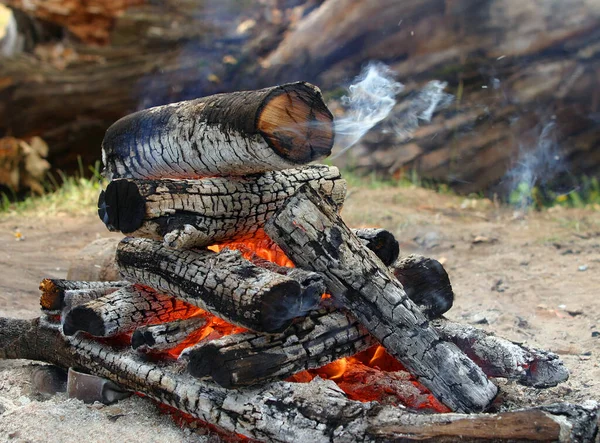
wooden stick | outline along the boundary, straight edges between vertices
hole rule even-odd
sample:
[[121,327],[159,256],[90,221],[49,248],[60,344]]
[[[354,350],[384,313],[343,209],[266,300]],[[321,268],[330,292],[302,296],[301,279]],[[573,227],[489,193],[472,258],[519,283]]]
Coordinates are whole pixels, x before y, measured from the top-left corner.
[[351,312],[388,351],[393,355],[424,385],[443,403],[455,411],[473,412],[485,410],[496,396],[497,388],[473,362],[454,345],[441,341],[424,316],[406,295],[401,285],[375,255],[372,251],[365,247],[343,222],[332,205],[310,187],[305,186],[287,201],[266,223],[265,231],[298,267],[318,272],[324,276],[330,294]]
[[269,335],[249,333],[235,334],[194,346],[185,350],[181,357],[188,361],[188,372],[197,377],[209,376],[222,387],[230,388],[257,384],[261,382],[287,378],[296,373],[304,370],[321,367],[337,359],[353,355],[375,344],[376,340],[361,326],[356,319],[341,312],[318,311],[312,313],[306,318],[287,329],[284,333]]
[[333,117],[323,101],[320,90],[311,84],[299,82],[255,91],[247,91],[221,94],[140,111],[120,119],[107,130],[102,147],[104,174],[108,179],[123,178],[190,178],[220,175],[243,175],[290,168],[326,157],[330,154],[334,138]]
[[361,229],[352,229],[352,231],[362,242],[366,246],[375,253],[386,266],[391,266],[398,258],[400,252],[399,243],[391,232],[384,229],[368,228]]
[[92,374],[107,378],[127,389],[138,392],[233,433],[239,433],[258,440],[285,442],[311,441],[316,443],[336,441],[385,441],[419,439],[442,441],[481,442],[484,438],[499,441],[553,441],[572,442],[593,441],[598,431],[599,408],[597,402],[589,401],[579,405],[564,403],[492,414],[424,414],[373,402],[362,403],[348,399],[333,382],[317,378],[309,383],[278,382],[250,389],[228,390],[209,382],[201,381],[182,371],[178,363],[156,365],[131,351],[126,352],[95,341],[79,334],[65,339],[57,327],[39,319],[27,320],[0,318],[0,358],[19,358],[44,361],[65,368],[85,368]]
[[197,307],[138,285],[132,285],[121,289],[99,298],[75,307],[63,314],[63,333],[68,336],[74,334],[78,331],[83,331],[97,337],[108,337],[130,332],[141,326],[159,323],[179,318],[189,317],[198,311]]
[[429,318],[437,318],[447,311],[452,307],[454,299],[454,295],[448,275],[442,265],[436,260],[418,255],[410,255],[401,259],[392,265],[390,269],[394,275],[402,285],[407,295],[415,304],[419,306],[424,313]]
[[101,281],[81,281],[58,279],[44,279],[40,284],[39,288],[41,292],[40,302],[42,309],[50,311],[60,310],[64,308],[64,299],[66,291],[77,290],[97,290],[111,292],[116,288],[120,288],[124,286],[130,285],[130,283],[125,281],[99,282]]
[[155,325],[144,326],[136,329],[133,334],[131,342],[132,348],[140,352],[159,352],[168,350],[183,342],[191,333],[203,327],[206,323],[205,317],[193,317],[191,318],[183,319]]
[[205,250],[177,250],[166,247],[162,243],[151,240],[138,238],[126,238],[119,244],[116,257],[118,266],[124,278],[154,288],[160,292],[176,297],[195,305],[231,323],[259,332],[276,332],[284,330],[292,323],[292,319],[306,314],[305,307],[317,305],[320,296],[315,301],[315,294],[303,293],[300,285],[297,281],[256,266],[241,257],[239,252],[226,249],[218,253]]
[[100,217],[110,230],[153,239],[163,239],[168,246],[179,248],[190,248],[252,237],[262,228],[266,220],[284,200],[304,184],[309,183],[333,199],[341,206],[346,195],[346,182],[341,177],[337,168],[320,165],[316,165],[301,169],[291,169],[283,171],[269,171],[257,176],[243,177],[211,178],[199,180],[117,180],[110,183],[105,191],[101,193],[98,204]]

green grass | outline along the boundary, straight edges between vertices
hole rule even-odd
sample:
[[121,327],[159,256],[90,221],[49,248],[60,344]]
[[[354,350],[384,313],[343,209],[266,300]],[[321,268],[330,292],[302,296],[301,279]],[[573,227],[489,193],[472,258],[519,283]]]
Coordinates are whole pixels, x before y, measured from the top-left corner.
[[573,208],[580,208],[600,210],[600,183],[597,177],[582,177],[579,186],[571,191],[566,193],[559,193],[549,190],[543,190],[536,186],[531,187],[526,183],[520,183],[509,196],[509,203],[515,206],[523,208],[530,208],[538,210],[558,206]]
[[0,193],[0,219],[16,215],[23,216],[46,216],[59,214],[78,215],[93,214],[96,210],[98,197],[104,183],[99,173],[99,163],[89,169],[92,173],[92,178],[87,178],[82,165],[79,161],[79,172],[72,176],[68,176],[59,171],[58,179],[49,173],[47,181],[44,185],[46,191],[41,195],[28,195],[22,199],[17,199],[14,194]]

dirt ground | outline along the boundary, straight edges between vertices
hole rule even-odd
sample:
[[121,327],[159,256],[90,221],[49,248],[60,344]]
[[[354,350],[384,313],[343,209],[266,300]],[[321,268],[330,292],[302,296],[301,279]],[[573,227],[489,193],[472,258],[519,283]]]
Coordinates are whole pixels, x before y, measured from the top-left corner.
[[[600,400],[600,212],[555,208],[540,213],[532,212],[525,215],[487,200],[472,200],[441,194],[418,188],[351,189],[343,213],[346,222],[352,227],[375,226],[391,229],[401,242],[402,255],[420,253],[440,260],[448,270],[456,295],[455,305],[447,316],[455,320],[473,324],[515,341],[551,350],[559,354],[571,372],[570,380],[557,387],[545,390],[519,387],[499,380],[505,400],[519,405],[544,404],[559,401],[581,402],[589,399]],[[33,367],[30,363],[0,361],[0,441],[89,441],[89,434],[97,441],[124,441],[122,427],[139,441],[206,441],[207,437],[181,430],[158,413],[149,402],[136,398],[109,407],[84,405],[60,395],[47,400],[32,392],[28,377]],[[65,277],[71,260],[77,251],[96,238],[109,235],[95,215],[75,218],[64,215],[46,219],[12,218],[0,219],[0,316],[31,317],[38,315],[38,284],[43,277]],[[50,437],[39,430],[41,419],[54,422],[55,430]],[[22,234],[23,241],[16,241],[16,229]]]

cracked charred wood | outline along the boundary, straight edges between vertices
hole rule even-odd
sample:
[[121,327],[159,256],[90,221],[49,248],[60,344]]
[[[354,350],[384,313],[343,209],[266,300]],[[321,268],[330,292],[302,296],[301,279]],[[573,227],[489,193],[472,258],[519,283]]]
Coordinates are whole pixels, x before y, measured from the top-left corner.
[[116,260],[123,277],[131,281],[142,284],[195,305],[229,322],[257,332],[280,332],[289,326],[294,318],[306,314],[304,307],[317,305],[318,300],[309,299],[310,294],[303,293],[300,285],[297,281],[256,266],[242,257],[240,252],[226,249],[218,253],[206,250],[178,250],[169,248],[156,241],[138,238],[126,238],[118,246]]
[[384,229],[370,228],[364,228],[362,229],[352,229],[352,231],[361,241],[364,245],[375,253],[386,266],[391,266],[398,258],[400,251],[399,244],[398,242],[392,233]]
[[[40,303],[43,310],[52,311],[62,310],[65,306],[65,297],[69,292],[76,291],[83,296],[86,291],[92,296],[96,294],[100,294],[105,295],[119,288],[130,285],[130,282],[124,281],[111,281],[107,282],[95,281],[82,281],[59,279],[50,279],[46,278],[40,283],[39,288],[41,292]],[[72,298],[76,294],[72,293],[67,298]]]
[[558,355],[544,350],[529,348],[471,326],[450,321],[444,318],[433,319],[431,323],[443,340],[455,343],[459,348],[481,367],[488,376],[512,379],[523,385],[539,388],[552,387],[568,379],[569,373],[563,362]]
[[321,273],[324,277],[329,293],[342,305],[352,312],[373,336],[443,403],[454,411],[471,412],[482,411],[489,407],[497,393],[497,388],[474,363],[452,343],[443,342],[416,305],[406,295],[400,283],[372,252],[354,235],[339,216],[332,204],[310,187],[304,186],[281,207],[266,223],[265,231],[298,267]]
[[98,204],[100,217],[109,230],[122,232],[130,235],[164,240],[167,245],[181,249],[209,245],[221,242],[252,237],[281,203],[303,185],[309,183],[331,198],[341,207],[346,193],[346,182],[341,177],[338,168],[321,165],[315,165],[310,167],[266,172],[262,174],[248,177],[211,178],[199,180],[116,180],[110,183],[105,191],[101,193]]
[[0,318],[0,358],[16,358],[45,361],[66,369],[70,367],[85,369],[92,374],[107,378],[127,389],[138,392],[226,430],[260,440],[283,442],[313,441],[317,443],[367,441],[386,441],[404,439],[447,441],[473,442],[491,439],[498,441],[555,441],[570,442],[593,441],[598,432],[599,407],[597,402],[587,401],[580,405],[564,403],[492,414],[429,414],[415,413],[402,408],[381,405],[376,402],[351,401],[332,381],[318,378],[309,383],[276,382],[253,388],[229,390],[210,382],[199,380],[186,373],[178,363],[156,365],[131,351],[125,352],[79,334],[69,337],[63,337],[58,326],[39,319],[27,320]]
[[108,337],[130,332],[141,326],[159,323],[190,316],[198,312],[197,307],[167,295],[161,294],[149,288],[138,285],[130,285],[92,301],[85,303],[65,312],[63,316],[63,333],[68,336],[72,335],[79,331],[83,331],[98,337]]
[[323,101],[320,89],[308,83],[297,82],[254,91],[226,93],[143,110],[120,119],[107,130],[102,146],[102,156],[105,167],[104,174],[108,179],[123,178],[190,178],[220,175],[243,175],[290,168],[324,158],[330,154],[334,139],[333,116]]
[[401,259],[391,267],[391,271],[397,279],[402,285],[407,295],[415,304],[419,306],[424,313],[429,318],[436,318],[446,312],[452,307],[454,299],[454,295],[448,275],[443,266],[437,260],[418,255],[410,255]]
[[173,348],[181,343],[193,332],[203,327],[207,322],[204,317],[192,317],[154,325],[144,326],[136,329],[132,336],[131,344],[132,348],[140,352],[161,352]]
[[351,356],[376,344],[376,340],[360,324],[353,316],[338,312],[318,311],[311,314],[282,333],[270,335],[249,333],[231,335],[194,346],[185,350],[181,356],[188,361],[188,371],[195,377],[210,377],[221,386],[228,388],[246,386],[277,379],[284,379],[301,371],[321,367],[339,358]]

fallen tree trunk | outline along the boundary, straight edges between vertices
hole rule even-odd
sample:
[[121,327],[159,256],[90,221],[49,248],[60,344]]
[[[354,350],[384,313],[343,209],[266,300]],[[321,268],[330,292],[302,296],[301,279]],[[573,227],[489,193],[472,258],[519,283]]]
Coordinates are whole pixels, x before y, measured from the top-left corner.
[[197,307],[138,285],[131,285],[96,299],[75,307],[63,314],[63,333],[68,336],[72,335],[79,331],[83,331],[98,337],[110,337],[130,332],[141,326],[165,322],[180,318],[186,318],[198,312]]
[[444,404],[453,410],[471,412],[485,410],[496,396],[497,389],[479,368],[454,345],[441,341],[424,316],[406,295],[401,285],[373,253],[353,234],[336,212],[333,206],[315,191],[305,186],[289,199],[269,220],[265,226],[265,231],[297,266],[320,273],[324,276],[330,294],[340,303],[353,313],[371,334]]
[[64,368],[84,368],[93,374],[107,378],[130,390],[138,392],[233,433],[238,433],[260,440],[284,442],[313,441],[317,443],[336,441],[342,442],[429,438],[438,441],[480,441],[485,438],[500,441],[560,441],[564,442],[593,441],[598,431],[599,408],[596,402],[574,405],[565,403],[493,414],[464,415],[460,414],[422,414],[391,406],[382,406],[375,402],[362,403],[350,400],[330,381],[316,379],[310,383],[275,383],[252,389],[228,390],[211,383],[203,382],[181,371],[177,364],[159,366],[144,360],[133,352],[124,352],[86,338],[80,334],[64,339],[56,325],[45,323],[39,319],[27,320],[0,318],[0,358],[20,358],[45,361]]
[[65,296],[71,291],[80,291],[79,294],[83,295],[82,291],[89,291],[90,294],[99,294],[105,292],[102,295],[112,292],[116,289],[130,285],[130,282],[124,281],[113,281],[109,282],[91,281],[84,281],[57,279],[43,279],[39,286],[41,293],[40,302],[42,309],[50,311],[62,310],[65,306]]
[[356,319],[341,312],[320,311],[311,314],[302,321],[295,324],[281,334],[270,335],[247,333],[231,335],[186,349],[181,356],[188,361],[188,372],[196,377],[210,377],[221,386],[228,388],[252,385],[267,381],[287,378],[300,371],[321,367],[337,359],[350,356],[362,351],[375,344],[376,340],[364,329]]
[[157,352],[166,351],[173,348],[183,342],[190,334],[204,326],[207,322],[204,317],[193,317],[191,318],[183,319],[155,325],[144,326],[136,329],[132,335],[131,344],[132,348],[140,352]]
[[98,204],[100,217],[110,230],[117,230],[127,234],[164,240],[167,245],[178,248],[189,248],[252,237],[263,227],[265,221],[282,202],[304,184],[309,183],[333,199],[341,206],[346,195],[346,182],[341,177],[337,168],[320,165],[299,169],[292,169],[281,171],[270,171],[257,176],[243,177],[212,178],[200,180],[117,180],[110,183],[105,191],[101,193]]
[[160,292],[176,297],[201,308],[231,323],[259,332],[277,332],[285,329],[292,323],[292,319],[306,314],[303,307],[316,305],[320,297],[319,293],[317,300],[308,300],[313,294],[303,293],[300,285],[297,281],[256,266],[241,257],[240,252],[227,250],[217,253],[208,250],[182,251],[169,248],[156,241],[137,238],[126,238],[118,246],[116,260],[123,277],[131,281],[151,287]]
[[172,104],[136,112],[120,119],[107,130],[102,146],[102,156],[105,167],[104,174],[107,179],[124,178],[190,178],[220,175],[243,175],[290,168],[324,158],[330,154],[334,138],[333,117],[324,103],[319,89],[307,83],[299,82],[255,91],[248,91],[220,94],[199,99]]

